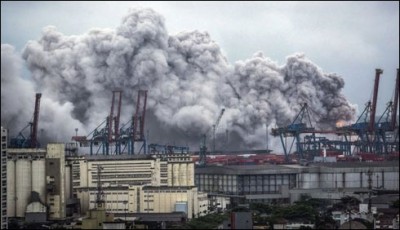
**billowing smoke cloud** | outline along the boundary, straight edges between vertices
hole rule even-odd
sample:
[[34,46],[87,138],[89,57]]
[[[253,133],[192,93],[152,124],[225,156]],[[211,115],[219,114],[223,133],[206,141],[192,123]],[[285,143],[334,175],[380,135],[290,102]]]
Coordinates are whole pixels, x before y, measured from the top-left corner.
[[3,127],[19,128],[14,125],[26,126],[33,114],[34,100],[35,95],[32,83],[21,78],[21,70],[23,61],[18,54],[17,54],[12,46],[3,43],[1,46],[1,122]]
[[[331,127],[339,120],[353,120],[356,108],[348,102],[341,92],[344,85],[343,79],[335,74],[327,74],[301,54],[289,56],[285,65],[280,66],[259,53],[247,60],[229,64],[218,46],[206,32],[193,31],[180,33],[176,35],[168,35],[163,17],[150,9],[131,9],[117,29],[92,29],[88,33],[77,36],[66,36],[51,26],[45,28],[41,39],[37,41],[29,41],[23,52],[23,58],[26,62],[31,73],[35,87],[25,84],[32,89],[24,91],[26,104],[32,108],[33,89],[43,94],[47,101],[43,100],[42,106],[48,106],[54,109],[41,112],[41,124],[50,133],[69,140],[75,128],[79,128],[81,134],[86,134],[95,128],[110,112],[112,89],[119,88],[123,90],[122,122],[126,122],[133,115],[138,89],[148,89],[148,99],[146,127],[149,132],[149,141],[164,144],[188,145],[197,149],[203,133],[211,137],[212,126],[216,121],[222,108],[226,109],[219,126],[217,147],[222,149],[224,144],[229,144],[230,148],[265,148],[266,123],[270,129],[276,125],[287,125],[299,111],[302,103],[307,102],[314,114],[316,124],[321,127]],[[17,114],[22,105],[10,105],[11,96],[3,98],[3,87],[20,88],[17,77],[3,77],[3,44],[2,46],[2,119]],[[5,46],[4,55],[10,52],[11,47]],[[19,75],[11,70],[6,75]],[[26,120],[30,112],[19,119]],[[225,130],[229,130],[226,137]]]
[[355,107],[349,103],[340,91],[344,86],[344,82],[342,78],[334,74],[325,74],[314,64],[305,58],[303,54],[295,54],[287,58],[287,63],[281,67],[266,57],[261,52],[257,52],[252,58],[245,61],[236,62],[233,73],[228,79],[234,91],[235,99],[228,98],[229,102],[226,102],[229,108],[235,108],[236,112],[231,121],[236,123],[235,130],[243,136],[249,136],[244,140],[251,144],[258,144],[260,141],[260,136],[265,138],[263,124],[282,126],[290,124],[298,113],[304,103],[308,104],[309,111],[312,118],[312,125],[317,128],[332,128],[338,120],[344,120],[348,121],[353,119],[355,112]]
[[[33,120],[33,116],[35,103],[35,97],[36,91],[34,85],[31,81],[21,78],[21,72],[23,61],[18,53],[16,53],[13,47],[7,44],[1,44],[1,122],[4,127],[9,129],[10,136],[14,137]],[[71,117],[72,110],[74,106],[71,102],[61,103],[50,98],[46,95],[42,95],[40,103],[39,126],[38,137],[43,144],[49,141],[68,141],[74,132],[70,127],[74,127],[83,129],[83,125],[78,121]],[[28,127],[21,133],[26,139],[29,135],[29,129]]]

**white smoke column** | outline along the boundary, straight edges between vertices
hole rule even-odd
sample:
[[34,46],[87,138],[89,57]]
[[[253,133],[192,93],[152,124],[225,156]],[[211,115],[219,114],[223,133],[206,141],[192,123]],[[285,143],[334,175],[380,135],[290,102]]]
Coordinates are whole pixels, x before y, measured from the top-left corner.
[[25,127],[31,121],[34,107],[35,95],[32,82],[21,78],[21,70],[23,61],[15,50],[13,46],[6,44],[1,44],[1,123],[3,127],[10,128],[10,135],[13,136],[21,129]]
[[146,127],[150,132],[151,142],[181,145],[185,144],[198,148],[202,134],[207,133],[211,137],[211,130],[222,108],[226,110],[219,126],[230,130],[230,148],[257,148],[265,146],[265,125],[285,125],[292,120],[301,107],[300,103],[307,102],[318,116],[317,121],[330,125],[339,119],[350,120],[354,117],[354,110],[340,92],[344,84],[341,78],[333,74],[325,74],[315,65],[301,55],[295,55],[288,58],[286,65],[279,66],[259,53],[245,61],[239,61],[233,66],[229,64],[216,43],[212,40],[207,32],[187,31],[174,35],[168,35],[163,17],[151,9],[130,9],[117,29],[92,29],[87,33],[76,36],[65,36],[54,27],[45,27],[41,40],[28,42],[23,54],[38,90],[68,110],[64,115],[80,121],[89,132],[102,122],[110,112],[111,90],[120,87],[123,91],[122,123],[128,121],[134,110],[138,89],[148,89],[148,110],[146,114]]
[[128,115],[132,115],[138,89],[149,89],[148,106],[149,112],[154,114],[157,121],[149,121],[148,125],[158,121],[164,125],[170,136],[176,132],[181,132],[189,136],[196,132],[195,138],[198,138],[211,127],[221,106],[217,105],[216,95],[218,80],[227,67],[226,59],[221,54],[219,47],[212,41],[207,33],[194,32],[183,32],[175,36],[168,36],[164,24],[164,19],[150,9],[133,10],[122,20],[122,25],[114,31],[110,29],[94,29],[81,36],[65,36],[57,31],[55,27],[48,27],[43,30],[43,37],[38,41],[30,41],[27,45],[23,55],[28,64],[34,79],[41,90],[56,100],[72,102],[75,107],[72,115],[85,124],[88,129],[93,129],[108,115],[110,106],[111,90],[115,88],[122,88],[124,97],[123,121],[129,119]]

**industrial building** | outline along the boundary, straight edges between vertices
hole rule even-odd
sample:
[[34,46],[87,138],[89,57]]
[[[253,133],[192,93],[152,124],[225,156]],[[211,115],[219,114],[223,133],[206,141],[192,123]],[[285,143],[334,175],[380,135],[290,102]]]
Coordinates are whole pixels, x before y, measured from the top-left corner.
[[314,198],[336,200],[347,195],[357,196],[362,200],[368,192],[372,189],[392,190],[399,191],[399,168],[398,161],[387,161],[383,162],[347,162],[325,163],[317,163],[306,166],[296,165],[240,165],[218,166],[209,166],[195,169],[195,183],[199,190],[207,193],[214,198],[227,197],[234,203],[260,202],[271,203],[277,202],[292,203],[300,198],[301,195],[307,194]]
[[5,128],[1,127],[1,229],[6,229],[8,228],[7,207],[7,138],[7,131]]
[[194,164],[189,154],[166,154],[162,155],[88,155],[77,157],[71,157],[67,158],[67,164],[72,165],[72,172],[73,193],[80,201],[80,209],[82,214],[87,213],[87,211],[96,207],[96,200],[100,183],[106,211],[118,214],[125,213],[169,213],[177,211],[182,211],[186,213],[188,218],[195,216],[204,215],[208,207],[207,193],[198,192],[194,184]]
[[[377,68],[376,72],[373,102],[368,105],[355,124],[330,130],[316,130],[311,123],[306,102],[291,124],[273,129],[271,134],[281,139],[284,155],[274,155],[266,152],[260,155],[250,154],[243,154],[239,157],[217,156],[209,157],[204,134],[198,157],[198,166],[195,170],[194,158],[185,147],[167,146],[151,144],[146,148],[144,129],[147,94],[147,90],[139,90],[135,111],[131,120],[120,127],[120,119],[122,94],[122,90],[113,90],[111,112],[99,126],[85,136],[75,135],[72,139],[74,143],[62,144],[58,143],[48,144],[46,149],[40,149],[37,138],[40,98],[42,94],[37,94],[33,121],[29,138],[19,135],[15,138],[10,138],[10,148],[7,149],[7,131],[2,129],[2,228],[8,217],[30,220],[64,220],[74,214],[87,216],[86,226],[101,224],[93,217],[101,215],[101,219],[109,221],[112,216],[143,214],[157,215],[176,213],[184,214],[189,219],[204,215],[210,211],[219,210],[250,202],[277,203],[293,203],[303,195],[321,199],[337,200],[347,195],[356,196],[362,200],[374,190],[384,190],[399,191],[399,170],[398,161],[382,161],[399,152],[397,118],[399,79],[397,74],[394,102],[388,103],[387,109],[376,123],[375,118],[379,77],[382,71]],[[213,144],[212,152],[216,154],[215,145],[215,131],[224,112],[223,108],[213,126]],[[328,140],[320,134],[341,135],[345,139],[341,141]],[[287,137],[292,138],[296,150],[292,153],[286,142]],[[357,162],[371,159],[371,155],[383,162]],[[314,157],[322,159],[320,163],[307,163]],[[338,162],[343,158],[351,158],[352,162]],[[336,159],[328,163],[331,152]],[[306,164],[288,164],[307,160]],[[255,163],[259,165],[230,165]]]
[[7,160],[7,217],[17,218],[43,219],[43,213],[48,213],[47,220],[63,220],[74,213],[84,215],[90,210],[95,208],[99,193],[104,200],[106,213],[169,213],[177,211],[185,212],[188,218],[195,216],[204,215],[208,207],[207,193],[198,192],[194,184],[194,164],[189,154],[145,155],[113,155],[107,156],[101,155],[65,156],[70,145],[60,144],[48,144],[46,149],[28,148],[9,149]]
[[46,187],[46,200],[49,207],[49,219],[57,220],[58,219],[65,219],[66,215],[66,198],[70,198],[65,196],[67,184],[66,180],[65,159],[65,152],[64,154],[65,144],[52,144],[47,146],[46,163],[45,171]]
[[[47,149],[26,148],[14,149],[8,149],[7,168],[7,216],[10,217],[24,218],[27,208],[31,201],[32,197],[32,191],[38,194],[39,203],[44,204],[49,208],[49,220],[65,219],[65,199],[64,190],[65,184],[64,173],[65,169],[64,144],[48,144]],[[34,210],[29,209],[32,213]],[[37,207],[42,206],[36,205]]]
[[8,149],[7,170],[7,186],[8,184],[7,196],[8,200],[7,205],[7,212],[8,217],[25,217],[25,211],[30,199],[31,192],[34,191],[38,193],[41,200],[44,202],[46,197],[45,190],[46,185],[45,178],[45,164],[46,150],[40,149]]

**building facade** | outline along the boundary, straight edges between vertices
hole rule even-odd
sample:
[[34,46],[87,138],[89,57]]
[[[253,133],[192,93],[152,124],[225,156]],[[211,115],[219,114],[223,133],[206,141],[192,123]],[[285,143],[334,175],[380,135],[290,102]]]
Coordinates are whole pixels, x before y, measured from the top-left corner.
[[26,148],[16,149],[8,149],[7,164],[7,216],[14,218],[25,218],[28,205],[32,202],[32,192],[38,193],[38,200],[42,203],[48,205],[49,209],[49,220],[65,219],[65,197],[64,192],[65,188],[65,171],[64,144],[57,143],[47,144],[47,149]]
[[219,166],[210,166],[196,169],[195,178],[195,183],[199,190],[208,193],[212,196],[229,197],[238,202],[283,202],[287,203],[296,201],[303,195],[307,194],[314,198],[327,199],[339,199],[344,196],[351,195],[356,192],[361,200],[364,198],[362,194],[367,194],[370,188],[380,188],[390,190],[399,190],[399,169],[398,162],[339,162],[335,163],[323,163],[306,166],[296,165],[253,165]]
[[[111,155],[71,157],[67,161],[71,162],[72,170],[73,195],[80,199],[80,209],[83,214],[96,207],[96,201],[99,190],[98,184],[100,181],[101,187],[101,191],[104,198],[106,212],[117,213],[169,213],[181,210],[184,210],[189,218],[205,214],[208,207],[207,195],[198,191],[194,184],[194,164],[189,154],[162,154],[160,155]],[[97,168],[101,168],[100,172]]]
[[46,195],[45,190],[46,185],[45,180],[45,164],[46,150],[40,149],[23,148],[21,149],[8,149],[7,170],[7,216],[21,218],[25,217],[25,210],[29,203],[32,190],[33,191],[37,192],[42,202],[45,202]]
[[65,144],[47,144],[46,165],[45,171],[46,175],[46,203],[49,207],[49,220],[61,220],[66,218],[66,179],[65,154],[64,152],[65,148]]
[[[80,156],[66,156],[66,144],[53,143],[47,145],[47,149],[10,149],[7,158],[7,187],[6,193],[7,202],[5,211],[8,217],[17,218],[26,218],[27,209],[34,202],[42,202],[47,208],[48,220],[62,220],[74,213],[88,214],[88,210],[95,208],[100,184],[106,211],[112,213],[138,212],[143,213],[170,213],[179,210],[184,210],[188,217],[204,215],[207,209],[207,194],[198,191],[194,184],[194,165],[189,154],[149,155],[129,155],[92,156],[88,155]],[[32,200],[33,191],[39,199]],[[30,208],[28,213],[33,214]]]
[[6,229],[8,228],[7,207],[7,138],[7,131],[5,128],[1,127],[1,229]]

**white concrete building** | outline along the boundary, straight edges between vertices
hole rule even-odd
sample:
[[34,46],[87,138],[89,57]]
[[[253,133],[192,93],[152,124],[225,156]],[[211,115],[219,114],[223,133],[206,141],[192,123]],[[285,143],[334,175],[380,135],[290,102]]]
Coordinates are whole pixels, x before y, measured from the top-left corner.
[[44,202],[46,197],[45,190],[46,183],[45,182],[45,164],[46,150],[42,149],[20,148],[22,149],[8,149],[7,170],[7,217],[25,217],[25,212],[28,205],[31,193],[33,191],[37,192],[41,200]]
[[0,224],[1,229],[6,229],[8,228],[7,207],[7,138],[7,131],[5,128],[1,127],[1,226]]
[[49,206],[49,219],[65,219],[65,197],[64,192],[65,188],[65,169],[64,144],[57,143],[47,144],[47,149],[26,148],[16,149],[8,149],[7,164],[7,216],[10,217],[24,218],[31,198],[31,192],[37,192],[39,196],[40,201]]
[[210,166],[196,169],[195,181],[199,190],[207,193],[213,197],[230,197],[232,202],[267,202],[292,203],[297,200],[303,195],[310,195],[312,198],[336,200],[348,195],[353,195],[357,193],[360,200],[364,199],[369,190],[369,179],[371,182],[371,187],[376,188],[399,191],[399,170],[398,161],[387,161],[383,162],[350,162],[322,163],[312,164],[308,166],[294,165],[273,165],[269,164],[261,165],[244,165]]
[[169,213],[177,211],[185,211],[189,219],[195,216],[204,215],[208,207],[207,194],[198,191],[194,184],[194,164],[189,154],[164,154],[162,155],[131,155],[91,156],[71,157],[67,159],[72,164],[72,176],[74,195],[80,199],[81,212],[85,213],[96,206],[96,197],[98,193],[98,183],[99,177],[97,167],[101,168],[100,174],[101,188],[104,193],[104,198],[106,211],[114,213]]
[[[65,219],[66,215],[66,198],[65,193],[66,189],[65,172],[66,172],[65,165],[65,154],[64,152],[65,148],[65,144],[48,144],[47,147],[45,176],[46,180],[46,203],[49,207],[49,220]],[[39,170],[35,170],[36,173]]]

